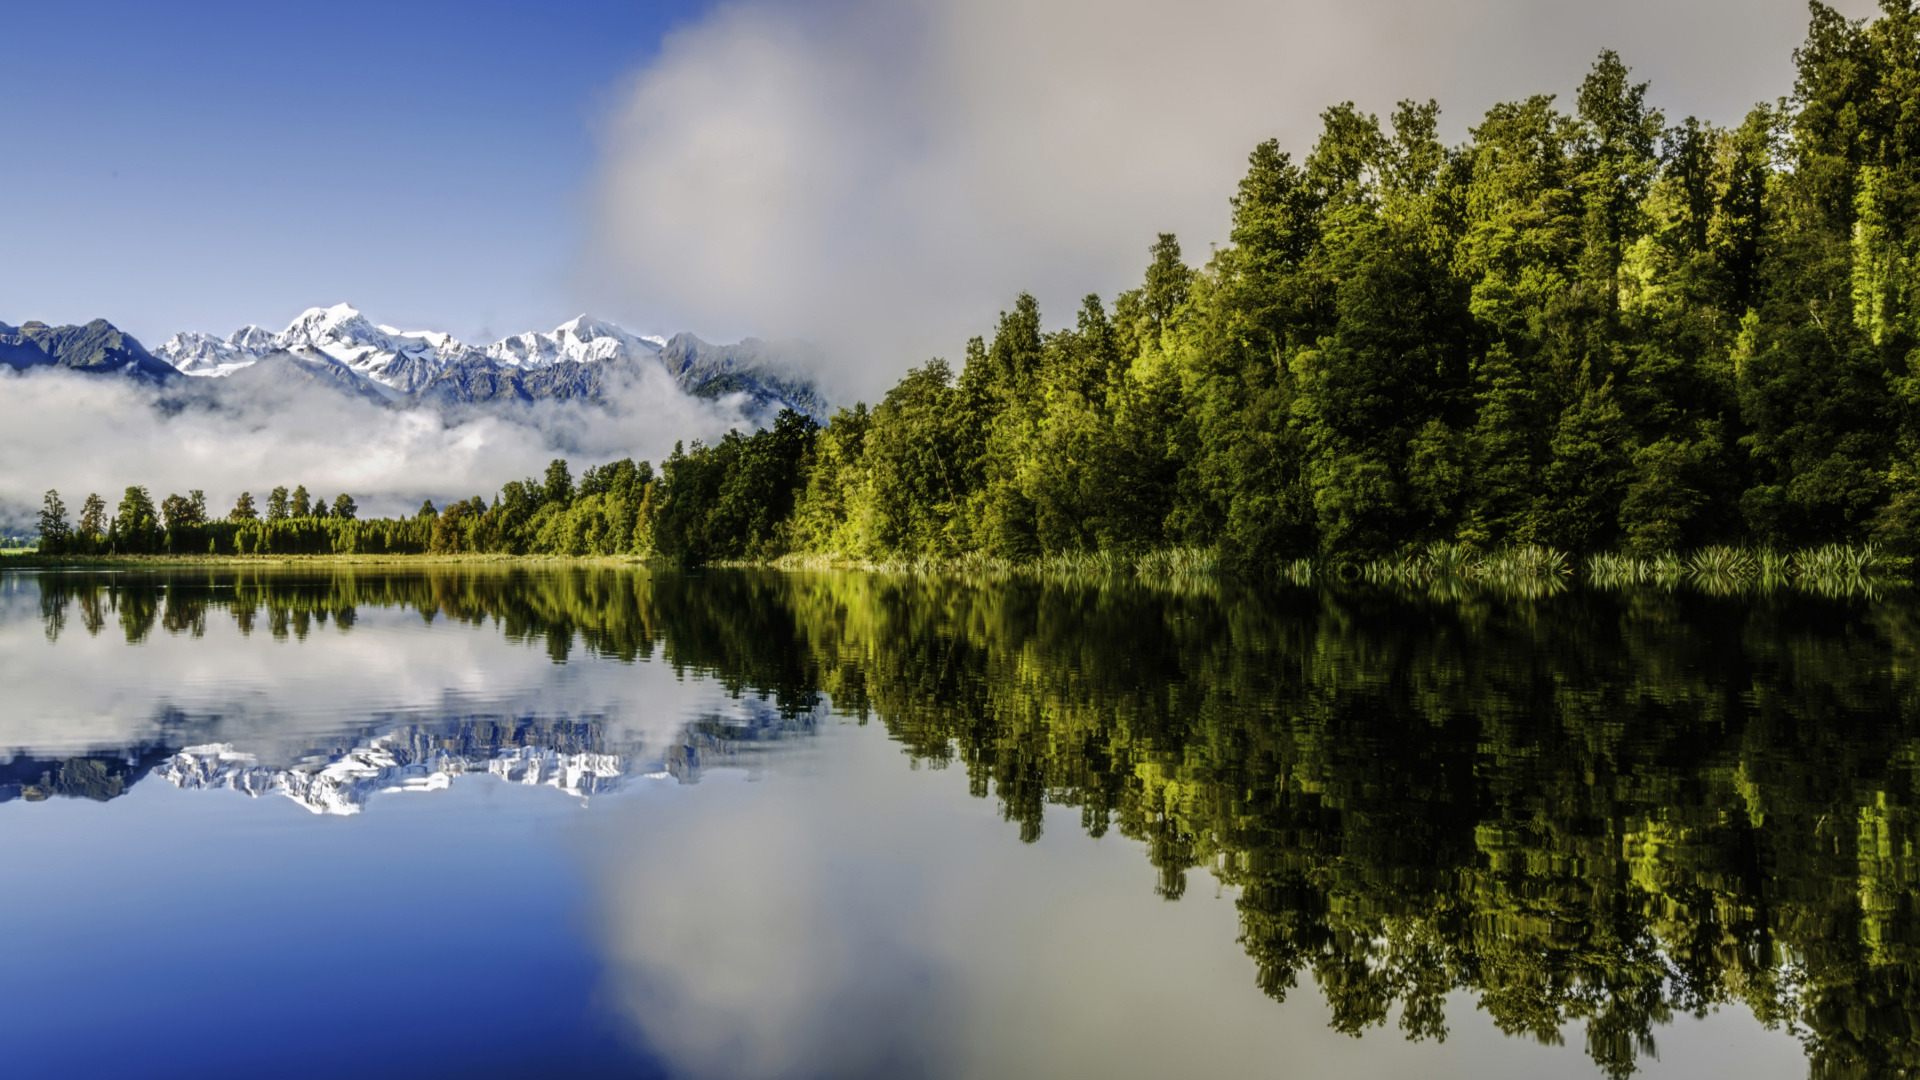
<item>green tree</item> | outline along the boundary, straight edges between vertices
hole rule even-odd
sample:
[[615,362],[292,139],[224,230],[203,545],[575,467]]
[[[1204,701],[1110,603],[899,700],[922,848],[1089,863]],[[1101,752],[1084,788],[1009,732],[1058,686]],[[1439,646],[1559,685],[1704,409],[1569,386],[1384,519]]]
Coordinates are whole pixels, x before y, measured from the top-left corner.
[[116,549],[128,553],[151,553],[159,548],[160,528],[157,511],[146,488],[138,486],[128,486],[115,513]]
[[573,484],[567,461],[563,459],[554,459],[549,464],[545,473],[542,495],[545,501],[563,505],[571,501],[573,494]]
[[163,524],[167,531],[171,532],[204,524],[202,514],[203,502],[197,505],[194,499],[176,494],[171,494],[161,503],[161,516]]
[[106,507],[103,499],[96,493],[90,493],[84,501],[77,523],[80,537],[91,543],[96,543],[104,539],[107,527]]
[[43,497],[43,505],[38,518],[39,547],[42,551],[49,554],[61,553],[67,550],[71,534],[66,507],[56,490],[49,489]]

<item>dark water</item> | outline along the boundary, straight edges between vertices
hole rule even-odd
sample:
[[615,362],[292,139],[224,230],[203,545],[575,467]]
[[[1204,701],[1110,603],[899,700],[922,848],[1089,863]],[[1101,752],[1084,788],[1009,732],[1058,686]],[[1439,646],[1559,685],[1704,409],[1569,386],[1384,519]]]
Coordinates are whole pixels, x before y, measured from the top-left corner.
[[0,576],[0,1034],[9,1076],[665,1076],[712,1077],[1900,1075],[1920,1062],[1920,607],[1904,595],[1852,601],[1576,591],[1550,598],[940,581],[874,576],[448,569]]

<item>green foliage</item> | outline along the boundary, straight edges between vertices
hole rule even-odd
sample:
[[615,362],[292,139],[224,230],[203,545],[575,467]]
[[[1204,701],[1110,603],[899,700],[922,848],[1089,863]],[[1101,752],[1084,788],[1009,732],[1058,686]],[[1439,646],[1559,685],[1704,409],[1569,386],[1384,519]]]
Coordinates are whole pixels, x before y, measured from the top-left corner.
[[48,554],[59,554],[67,550],[72,531],[67,520],[66,506],[56,491],[50,488],[43,497],[43,505],[38,517],[39,550]]
[[[747,436],[731,431],[711,448],[696,441],[690,451],[677,447],[661,468],[666,493],[653,523],[655,545],[663,555],[690,564],[729,559],[768,559],[784,553],[784,527],[801,489],[800,467],[811,451],[819,427],[812,419],[784,409],[772,427]],[[582,508],[590,515],[598,506]]]
[[[1072,328],[1046,332],[1034,298],[1022,294],[989,338],[971,342],[957,377],[939,360],[911,370],[877,408],[838,414],[800,458],[797,509],[780,542],[718,545],[688,523],[721,514],[718,479],[676,459],[666,479],[674,520],[659,545],[690,562],[777,550],[887,562],[972,557],[1013,562],[1184,544],[1208,548],[1230,570],[1286,577],[1300,559],[1362,563],[1444,542],[1484,552],[1539,544],[1579,554],[1623,548],[1640,555],[1739,541],[1786,547],[1874,540],[1903,555],[1920,553],[1920,162],[1920,14],[1889,0],[1879,21],[1850,23],[1816,3],[1793,98],[1724,130],[1689,117],[1670,127],[1618,55],[1601,52],[1565,114],[1545,95],[1494,106],[1459,147],[1439,143],[1437,104],[1402,101],[1386,124],[1346,103],[1325,111],[1321,136],[1299,162],[1271,141],[1255,147],[1232,203],[1231,243],[1196,271],[1164,233],[1151,246],[1143,284],[1107,305],[1089,297]],[[697,451],[726,470],[740,451],[731,446]]]

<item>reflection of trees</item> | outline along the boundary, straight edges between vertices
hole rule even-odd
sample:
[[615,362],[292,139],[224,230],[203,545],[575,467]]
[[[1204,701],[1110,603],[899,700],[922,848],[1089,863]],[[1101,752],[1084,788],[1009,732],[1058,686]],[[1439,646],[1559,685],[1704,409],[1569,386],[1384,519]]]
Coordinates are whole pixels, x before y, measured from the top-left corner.
[[901,577],[719,573],[696,577],[590,570],[449,570],[46,580],[47,633],[59,634],[70,602],[92,634],[116,617],[129,635],[194,632],[217,607],[249,627],[302,636],[368,606],[406,606],[429,618],[490,625],[563,661],[578,647],[623,660],[652,656],[803,713],[825,692],[845,712],[878,718],[917,762],[965,769],[975,795],[994,797],[1025,839],[1038,837],[1048,805],[1076,806],[1089,833],[1114,829],[1143,843],[1164,896],[1179,897],[1196,869],[1238,888],[1243,937],[1263,990],[1278,999],[1309,978],[1331,1003],[1335,1027],[1356,1033],[1394,1018],[1410,1038],[1443,1037],[1445,995],[1468,990],[1505,1032],[1550,1041],[1580,1021],[1591,1057],[1610,1074],[1627,1074],[1670,1018],[1732,1003],[1802,1031],[1816,1076],[1889,1075],[1920,1069],[1920,856],[1920,619],[1895,602],[1824,603],[1788,595],[1741,602],[1665,592],[1574,593],[1535,602],[1398,596],[1376,591],[1279,594],[1079,587],[1015,580],[978,585]]

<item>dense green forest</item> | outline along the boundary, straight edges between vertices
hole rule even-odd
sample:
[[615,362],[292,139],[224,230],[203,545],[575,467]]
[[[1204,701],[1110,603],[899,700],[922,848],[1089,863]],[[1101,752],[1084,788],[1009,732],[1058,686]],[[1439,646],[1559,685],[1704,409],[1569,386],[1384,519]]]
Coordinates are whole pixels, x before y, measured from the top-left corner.
[[[1258,988],[1277,999],[1324,994],[1333,1026],[1355,1034],[1397,1025],[1408,1038],[1438,1038],[1481,1013],[1515,1038],[1579,1040],[1608,1075],[1625,1076],[1657,1049],[1664,1025],[1720,1007],[1793,1030],[1819,1078],[1909,1076],[1920,1065],[1920,626],[1909,602],[1823,601],[1792,592],[1739,601],[1645,587],[1571,591],[1538,601],[1436,600],[1429,593],[1371,586],[1259,589],[858,574],[455,566],[274,571],[242,565],[147,575],[68,573],[40,578],[40,611],[47,636],[249,633],[284,638],[355,632],[391,608],[503,635],[562,662],[652,660],[763,699],[796,720],[822,709],[882,725],[917,765],[963,771],[975,796],[997,801],[1011,842],[1061,828],[1128,837],[1143,860],[1137,886],[1173,898],[1227,884]],[[139,754],[118,751],[36,764],[37,792],[110,798],[137,780]],[[180,741],[202,740],[185,717],[172,717]],[[475,717],[449,717],[450,739]]]
[[1664,117],[1617,55],[1603,52],[1567,104],[1545,94],[1492,107],[1459,146],[1442,144],[1436,103],[1403,102],[1385,122],[1346,103],[1327,110],[1318,142],[1297,158],[1272,141],[1254,148],[1232,204],[1231,242],[1192,268],[1171,234],[1153,243],[1143,283],[1108,302],[1087,296],[1070,329],[1047,331],[1034,298],[1022,294],[989,335],[969,342],[959,371],[937,358],[911,370],[876,407],[843,409],[823,428],[789,413],[768,429],[676,450],[659,471],[621,461],[582,482],[528,481],[415,520],[353,525],[337,517],[284,525],[207,526],[178,542],[122,508],[122,535],[53,526],[53,550],[207,550],[453,550],[656,555],[687,563],[806,554],[872,561],[985,557],[1015,561],[1077,553],[1199,549],[1233,571],[1268,574],[1291,559],[1362,560],[1441,543],[1481,552],[1526,544],[1570,553],[1683,551],[1725,543],[1780,550],[1841,541],[1920,555],[1920,16],[1910,0],[1883,0],[1879,19],[1854,23],[1816,2],[1791,93],[1730,127]]

